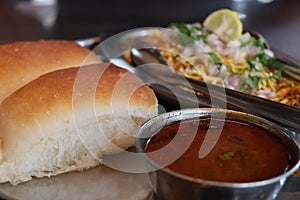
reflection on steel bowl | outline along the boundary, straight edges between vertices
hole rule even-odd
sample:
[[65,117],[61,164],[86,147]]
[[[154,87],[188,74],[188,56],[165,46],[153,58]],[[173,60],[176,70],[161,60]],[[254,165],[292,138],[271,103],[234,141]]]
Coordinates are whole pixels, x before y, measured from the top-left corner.
[[[274,199],[286,180],[299,166],[299,147],[295,140],[274,124],[261,118],[244,113],[227,110],[213,109],[187,109],[163,114],[148,121],[139,130],[136,141],[137,150],[145,154],[145,159],[149,165],[157,169],[149,173],[153,188],[159,199],[258,199]],[[201,154],[204,145],[209,151],[205,154]]]

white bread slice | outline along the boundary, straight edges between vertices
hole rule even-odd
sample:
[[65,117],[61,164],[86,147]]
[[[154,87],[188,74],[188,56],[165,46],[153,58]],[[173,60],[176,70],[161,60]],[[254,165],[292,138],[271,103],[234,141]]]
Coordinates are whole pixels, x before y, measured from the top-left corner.
[[0,158],[0,183],[7,182],[14,184],[30,180],[35,177],[51,176],[70,171],[86,169],[100,164],[102,155],[115,153],[134,145],[134,136],[139,126],[148,119],[157,114],[157,100],[153,91],[128,71],[109,64],[98,64],[60,70],[48,73],[29,83],[12,94],[0,104],[0,137],[1,141]]
[[16,90],[33,80],[44,74],[55,70],[78,66],[86,64],[100,63],[95,54],[88,49],[80,46],[74,42],[62,40],[40,40],[38,41],[23,41],[1,45],[0,46],[0,103],[2,101]]

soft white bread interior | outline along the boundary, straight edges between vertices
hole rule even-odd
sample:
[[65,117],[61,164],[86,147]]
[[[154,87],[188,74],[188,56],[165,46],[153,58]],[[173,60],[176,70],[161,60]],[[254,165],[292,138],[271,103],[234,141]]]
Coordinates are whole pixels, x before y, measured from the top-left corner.
[[153,91],[139,80],[131,73],[124,69],[119,68],[111,64],[97,64],[54,71],[37,78],[15,92],[3,101],[0,105],[0,138],[1,142],[0,157],[0,183],[9,182],[15,184],[29,180],[34,177],[50,176],[70,171],[86,169],[101,164],[101,155],[116,153],[134,145],[134,136],[139,126],[149,118],[157,115],[157,100]]
[[85,64],[91,64],[100,62],[95,55],[88,49],[80,46],[74,42],[62,40],[41,40],[37,41],[22,41],[8,44],[0,45],[0,102],[19,88],[34,79],[48,72],[60,69],[84,65]]

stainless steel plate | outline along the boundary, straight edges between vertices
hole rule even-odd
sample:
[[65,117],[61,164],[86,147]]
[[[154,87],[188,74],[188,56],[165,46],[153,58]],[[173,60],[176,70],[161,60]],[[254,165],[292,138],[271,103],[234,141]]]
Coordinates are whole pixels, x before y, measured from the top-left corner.
[[96,199],[111,200],[139,200],[148,199],[151,191],[150,183],[146,174],[132,174],[120,172],[103,165],[86,171],[68,173],[49,178],[36,178],[31,181],[14,186],[8,183],[0,185],[0,198],[7,199],[34,200],[64,200],[68,199],[77,200],[88,199],[92,200]]
[[[33,179],[32,181],[14,186],[8,184],[1,184],[0,189],[0,199],[37,200],[54,200],[52,199],[61,200],[71,199],[74,200],[80,200],[84,199],[95,200],[97,199],[102,200],[158,200],[151,190],[151,186],[147,174],[133,174],[120,172],[104,166],[100,166],[86,171],[68,173],[49,178]],[[300,200],[300,177],[292,176],[287,181],[281,192],[279,194],[277,200]]]

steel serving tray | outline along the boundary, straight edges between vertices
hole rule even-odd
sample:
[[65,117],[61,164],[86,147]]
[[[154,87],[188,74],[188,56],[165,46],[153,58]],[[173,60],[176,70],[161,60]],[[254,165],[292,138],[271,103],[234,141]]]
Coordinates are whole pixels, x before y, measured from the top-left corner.
[[[106,166],[103,165],[86,171],[78,172],[72,172],[49,178],[35,178],[31,181],[14,186],[8,183],[2,184],[0,186],[0,199],[21,199],[19,200],[52,199],[103,199],[108,200],[112,199],[137,200],[157,200],[157,199],[151,190],[151,186],[147,174],[134,174],[117,171]],[[300,199],[300,177],[292,176],[287,181],[276,199],[280,200],[296,200]],[[116,55],[120,56],[120,50],[116,52],[113,48],[119,48],[116,43],[107,47],[101,44],[100,46],[106,48],[102,49],[97,49],[97,44],[99,44],[99,38],[93,38],[97,43],[95,46],[89,37],[88,42],[85,43],[85,39],[80,40],[80,44],[84,46],[87,44],[88,47],[96,47],[95,51],[102,59],[111,58]],[[125,39],[132,40],[146,36],[153,31],[152,28],[146,28],[130,34],[124,35]],[[173,100],[162,96],[158,96],[160,103],[164,106],[169,107],[170,110],[177,108],[168,104]],[[114,60],[119,65],[130,70],[133,68],[123,60]]]

